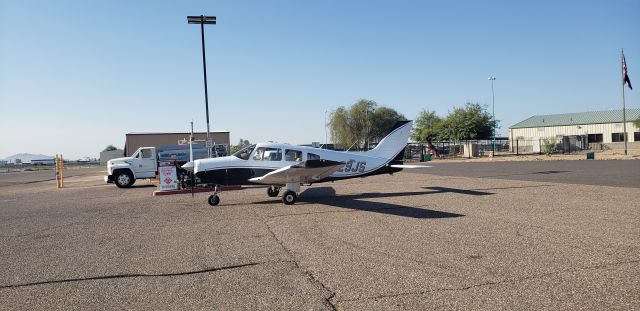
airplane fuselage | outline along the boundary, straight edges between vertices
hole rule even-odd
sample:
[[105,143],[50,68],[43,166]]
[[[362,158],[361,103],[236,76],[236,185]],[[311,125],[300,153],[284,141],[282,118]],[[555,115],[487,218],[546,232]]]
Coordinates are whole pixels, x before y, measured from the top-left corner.
[[237,153],[231,156],[195,161],[196,177],[203,183],[221,185],[248,185],[253,184],[249,179],[265,175],[275,170],[288,166],[310,160],[324,159],[344,163],[344,166],[327,177],[313,182],[322,182],[396,172],[402,170],[388,166],[393,159],[371,156],[364,152],[347,152],[337,151],[278,143],[260,143],[246,148],[247,154]]

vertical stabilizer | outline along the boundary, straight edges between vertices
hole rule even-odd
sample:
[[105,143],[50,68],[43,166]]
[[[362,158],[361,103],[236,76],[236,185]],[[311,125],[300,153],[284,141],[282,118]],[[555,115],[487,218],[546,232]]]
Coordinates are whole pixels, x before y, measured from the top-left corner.
[[384,158],[391,159],[395,158],[399,153],[403,151],[406,147],[413,123],[412,121],[398,121],[387,135],[379,143],[375,148],[367,152],[367,155]]

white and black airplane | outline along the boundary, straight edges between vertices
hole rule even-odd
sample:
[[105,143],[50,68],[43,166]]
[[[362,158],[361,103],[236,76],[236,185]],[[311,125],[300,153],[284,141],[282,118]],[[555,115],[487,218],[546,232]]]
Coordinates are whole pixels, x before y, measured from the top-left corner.
[[197,160],[184,165],[183,169],[192,170],[200,184],[215,185],[217,190],[208,198],[209,205],[217,205],[220,200],[218,196],[218,186],[233,185],[268,185],[267,195],[271,197],[276,197],[282,189],[284,192],[282,200],[284,204],[290,205],[295,203],[300,190],[301,185],[360,177],[397,172],[405,168],[420,168],[429,166],[411,165],[404,165],[402,161],[407,142],[412,126],[412,121],[400,121],[391,129],[389,134],[382,139],[374,149],[364,152],[350,152],[338,151],[270,142],[264,143],[252,144],[230,156]]

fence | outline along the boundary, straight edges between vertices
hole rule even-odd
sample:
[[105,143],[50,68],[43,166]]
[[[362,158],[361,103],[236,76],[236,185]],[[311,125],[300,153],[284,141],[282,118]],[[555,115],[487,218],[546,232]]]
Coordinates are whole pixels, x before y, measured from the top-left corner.
[[561,154],[579,152],[585,150],[600,150],[604,149],[604,144],[598,143],[588,143],[586,137],[580,136],[562,136],[564,137],[551,138],[529,139],[513,139],[513,145],[510,149],[511,153],[516,155],[525,154],[550,154],[563,153]]
[[486,157],[506,155],[519,155],[571,153],[580,152],[586,150],[603,150],[607,148],[605,144],[599,143],[588,143],[586,137],[580,136],[563,136],[565,137],[533,139],[516,139],[500,138],[495,140],[495,145],[493,140],[481,140],[447,141],[433,142],[430,147],[426,144],[422,144],[410,143],[405,150],[405,159],[411,159],[419,161],[424,159],[426,154],[434,158],[439,158],[443,159],[452,158],[463,158]]
[[[494,153],[494,140],[466,140],[464,141],[445,141],[433,142],[430,147],[426,144],[416,144],[412,143],[408,145],[405,151],[405,159],[422,160],[426,154],[436,158],[466,158],[490,156]],[[509,153],[509,148],[508,139],[495,139],[495,155]]]

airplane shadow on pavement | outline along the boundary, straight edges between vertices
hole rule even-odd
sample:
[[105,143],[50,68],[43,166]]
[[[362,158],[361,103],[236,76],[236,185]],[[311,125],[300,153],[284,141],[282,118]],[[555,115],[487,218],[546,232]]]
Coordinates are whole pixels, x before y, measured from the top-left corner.
[[[319,204],[346,209],[353,211],[365,211],[398,216],[414,218],[422,218],[431,219],[460,217],[466,215],[455,213],[432,210],[421,207],[415,207],[390,203],[366,201],[366,199],[387,198],[426,195],[448,193],[477,196],[493,195],[495,192],[486,192],[489,190],[501,190],[516,189],[538,187],[547,187],[550,185],[527,185],[525,186],[513,186],[479,189],[463,189],[444,187],[422,187],[425,191],[378,193],[365,193],[359,194],[337,195],[335,191],[332,187],[316,187],[308,188],[301,193],[296,204]],[[297,213],[293,214],[274,216],[277,217],[304,214],[329,213],[332,211],[326,211]],[[280,200],[275,199],[258,202],[254,202],[254,204],[274,204]]]
[[388,203],[367,201],[366,199],[388,198],[425,195],[450,192],[468,195],[490,195],[494,193],[472,190],[438,187],[423,187],[426,191],[379,193],[368,193],[344,195],[336,195],[335,190],[331,187],[318,187],[316,188],[309,188],[302,192],[299,197],[299,202],[321,204],[341,208],[359,211],[366,211],[390,215],[414,218],[426,218],[431,219],[460,217],[465,215],[461,214],[432,210],[424,208]]

